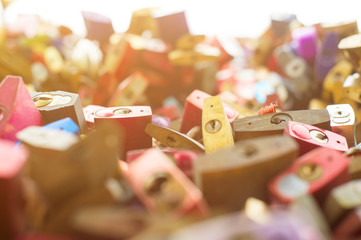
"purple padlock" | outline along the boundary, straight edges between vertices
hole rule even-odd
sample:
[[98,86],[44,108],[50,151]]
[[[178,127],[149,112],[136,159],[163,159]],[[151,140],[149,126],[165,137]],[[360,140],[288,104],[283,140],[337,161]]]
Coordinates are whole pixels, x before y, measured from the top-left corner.
[[318,52],[317,53],[314,66],[315,70],[315,78],[318,83],[321,84],[329,71],[335,65],[338,48],[339,37],[336,33],[330,32],[324,38]]
[[303,58],[307,61],[313,61],[316,55],[317,51],[317,33],[315,28],[313,27],[301,27],[303,28],[298,28],[293,31],[292,33],[292,37],[293,41],[296,46],[298,55]]

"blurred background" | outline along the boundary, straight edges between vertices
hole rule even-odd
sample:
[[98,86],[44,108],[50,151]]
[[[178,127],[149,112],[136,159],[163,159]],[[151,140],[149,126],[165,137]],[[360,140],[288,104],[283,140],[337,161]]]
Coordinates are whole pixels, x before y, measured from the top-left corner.
[[269,23],[270,14],[275,12],[296,14],[298,19],[305,25],[309,25],[321,22],[329,22],[353,20],[360,21],[361,15],[359,10],[361,3],[356,0],[345,0],[341,1],[335,0],[307,0],[299,1],[277,0],[270,1],[264,0],[241,1],[229,0],[218,1],[190,0],[175,1],[159,0],[140,0],[126,1],[104,0],[100,1],[96,0],[63,0],[59,1],[55,0],[16,0],[12,4],[7,10],[5,14],[5,19],[10,22],[15,20],[18,14],[31,13],[39,14],[44,20],[48,20],[55,24],[62,24],[68,26],[75,32],[80,34],[85,33],[85,25],[80,11],[84,10],[96,12],[102,14],[111,18],[116,32],[123,32],[127,30],[130,22],[132,12],[137,9],[149,7],[161,7],[167,9],[185,10],[188,24],[192,34],[219,35],[238,37],[257,37],[262,33]]

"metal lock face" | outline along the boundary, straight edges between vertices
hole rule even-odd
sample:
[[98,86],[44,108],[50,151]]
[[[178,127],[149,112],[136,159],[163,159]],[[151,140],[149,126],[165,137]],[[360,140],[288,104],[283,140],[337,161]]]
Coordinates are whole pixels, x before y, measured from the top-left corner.
[[166,172],[158,172],[149,176],[145,179],[144,186],[144,190],[147,195],[153,199],[156,206],[157,210],[162,213],[167,213],[174,210],[180,206],[185,198],[185,192],[183,188],[180,184],[176,182],[170,174]]
[[72,101],[72,97],[68,96],[55,95],[45,94],[39,94],[33,98],[33,100],[35,104],[38,108],[45,107],[49,107],[65,105],[71,102]]

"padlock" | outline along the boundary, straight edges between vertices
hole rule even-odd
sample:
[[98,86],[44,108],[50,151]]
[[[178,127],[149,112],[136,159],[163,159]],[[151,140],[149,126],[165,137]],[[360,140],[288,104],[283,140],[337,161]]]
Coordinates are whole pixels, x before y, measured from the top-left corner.
[[32,92],[31,95],[34,102],[36,106],[40,112],[43,118],[45,124],[53,122],[64,118],[69,117],[79,126],[81,132],[83,133],[87,130],[87,126],[85,120],[82,106],[78,94],[68,92],[60,91],[53,91],[51,92]]
[[158,141],[163,145],[167,147],[179,149],[185,149],[199,151],[204,152],[205,150],[204,146],[195,140],[191,138],[184,134],[178,132],[169,128],[167,128],[159,126],[152,124],[147,124],[144,131],[150,136],[154,138]]
[[0,190],[1,194],[0,203],[0,234],[2,239],[7,240],[14,239],[25,231],[26,224],[24,220],[25,216],[25,210],[23,189],[21,181],[22,173],[22,169],[28,157],[28,152],[26,148],[22,146],[16,146],[16,144],[7,140],[0,139],[0,180],[1,184]]
[[219,36],[213,36],[209,37],[207,36],[203,42],[203,43],[216,47],[220,50],[219,63],[218,65],[221,66],[228,62],[236,56],[237,57],[243,54],[243,50],[237,41],[233,38],[223,38]]
[[293,214],[299,216],[308,223],[318,229],[324,240],[331,239],[331,233],[332,235],[331,229],[323,212],[322,209],[323,206],[318,205],[315,199],[312,195],[302,195],[296,199],[290,204],[288,206],[288,210]]
[[293,163],[291,167],[281,173],[270,182],[268,186],[272,202],[291,203],[299,197],[306,194],[313,195],[320,206],[323,206],[327,196],[333,188],[348,181],[348,169],[349,163],[348,158],[338,151],[333,149],[321,148],[317,148],[300,157]]
[[220,150],[211,154],[203,155],[193,162],[195,182],[203,193],[206,200],[213,209],[218,208],[223,209],[234,210],[242,208],[245,202],[248,197],[255,197],[269,203],[267,187],[267,183],[287,167],[296,159],[298,152],[298,146],[292,138],[280,135],[247,140],[236,143],[233,147]]
[[361,206],[361,180],[355,180],[343,184],[339,186],[334,188],[328,196],[325,203],[323,207],[324,213],[331,227],[333,228],[339,224],[352,212],[358,207]]
[[93,12],[85,11],[81,11],[82,15],[86,28],[87,32],[87,36],[86,37],[91,40],[96,40],[101,44],[108,42],[109,38],[114,32],[114,31],[111,19],[106,16]]
[[6,77],[7,75],[20,76],[21,76],[23,80],[27,83],[31,82],[32,77],[31,70],[31,64],[27,58],[17,49],[12,48],[8,48],[4,46],[0,46],[0,62],[1,68],[0,66],[1,72],[0,70],[1,76],[0,74],[1,79]]
[[152,13],[153,17],[156,21],[158,28],[160,38],[166,42],[172,44],[170,45],[175,46],[178,39],[179,39],[184,35],[189,33],[189,30],[186,18],[185,12],[183,11],[172,12],[168,12],[160,10],[157,10]]
[[[361,161],[360,150],[358,150],[358,153],[354,153],[351,155],[347,154],[347,151],[345,154],[350,157],[349,175],[350,179],[350,180],[354,180],[361,179]],[[348,152],[352,149],[351,147]]]
[[317,52],[315,59],[314,68],[314,75],[317,82],[322,86],[323,81],[327,75],[328,73],[333,67],[336,63],[338,51],[338,45],[339,39],[337,34],[331,32],[325,36],[319,49]]
[[74,194],[65,201],[62,202],[62,203],[47,214],[44,224],[42,227],[42,231],[55,235],[63,234],[66,235],[73,235],[72,221],[73,217],[77,212],[83,208],[90,207],[115,205],[120,203],[119,199],[124,193],[122,188],[118,181],[113,178],[108,178],[92,187],[92,188],[80,191]]
[[269,26],[259,38],[255,40],[252,55],[250,60],[251,64],[252,65],[257,67],[265,65],[270,57],[274,48],[274,34],[271,29]]
[[358,33],[358,29],[357,22],[356,20],[352,20],[348,21],[337,22],[331,23],[332,22],[327,23],[321,23],[322,32],[324,32],[324,34],[331,33],[329,32],[336,33],[339,37],[339,39],[342,39],[347,37]]
[[[51,208],[63,205],[72,196],[78,193],[83,193],[89,191],[93,188],[98,187],[102,184],[106,184],[107,179],[113,179],[120,187],[124,181],[121,175],[118,163],[118,153],[122,135],[116,124],[112,123],[97,125],[97,130],[89,134],[85,139],[79,140],[79,137],[67,132],[53,129],[36,127],[29,127],[18,133],[17,136],[22,142],[28,146],[30,155],[25,167],[25,174],[36,182]],[[128,193],[123,187],[123,194],[118,198],[127,198]],[[52,159],[52,161],[47,160]]]
[[[165,74],[172,74],[174,71],[174,67],[171,63],[168,57],[168,54],[171,48],[160,39],[143,39],[143,46],[138,46],[140,52],[139,57],[140,64],[142,68],[148,67],[156,71],[161,72]],[[132,47],[135,48],[135,46]]]
[[317,52],[317,41],[318,41],[316,29],[312,26],[308,26],[310,27],[303,27],[295,29],[292,32],[292,39],[296,46],[296,48],[298,55],[307,61],[313,63],[315,57]]
[[133,207],[126,207],[107,205],[102,206],[82,207],[75,212],[71,218],[71,227],[76,237],[80,239],[107,239],[111,240],[129,238],[135,236],[150,225],[151,220],[144,210]]
[[202,113],[202,133],[205,150],[206,153],[211,153],[220,149],[228,147],[233,146],[234,142],[233,131],[226,114],[224,110],[223,104],[219,96],[215,96],[213,97],[205,98]]
[[283,45],[275,49],[274,53],[279,64],[286,76],[290,81],[291,86],[292,84],[293,92],[296,96],[295,97],[300,100],[304,102],[309,98],[310,98],[312,93],[312,89],[311,80],[309,76],[309,68],[306,62],[303,58],[296,56],[291,47],[287,45]]
[[[129,39],[131,38],[126,34],[118,34],[116,33],[111,36],[109,40],[110,44],[106,52],[104,60],[104,69],[105,71],[115,75],[118,80],[120,81],[124,79],[129,76],[132,72],[132,67],[135,66],[138,60],[138,56],[139,52],[133,49]],[[97,104],[103,104],[101,103],[94,103]]]
[[323,84],[322,99],[328,102],[332,102],[336,104],[341,104],[347,96],[343,89],[343,84],[345,80],[352,72],[352,68],[353,68],[351,63],[345,60],[340,60],[340,61],[336,63],[334,67],[330,69],[323,82]]
[[38,126],[42,125],[43,121],[41,114],[32,101],[31,97],[21,77],[12,76],[8,76],[0,83],[0,138],[16,141],[17,140],[15,134],[25,128],[29,126]]
[[107,105],[108,102],[113,94],[113,93],[116,88],[118,80],[117,79],[114,74],[113,74],[109,72],[105,72],[105,73],[101,75],[96,84],[94,93],[93,98],[93,104],[96,105]]
[[339,151],[344,152],[348,150],[347,141],[345,137],[336,133],[303,123],[293,121],[289,121],[285,129],[283,134],[293,137],[297,142],[300,145],[299,154],[302,155],[308,152],[317,147],[322,147]]
[[348,216],[346,216],[344,220],[336,227],[334,229],[333,233],[334,239],[356,239],[360,238],[361,218],[361,209],[360,207],[356,207]]
[[[189,131],[192,127],[197,126],[202,126],[202,113],[204,101],[207,98],[212,96],[208,94],[199,90],[194,90],[186,99],[182,121],[181,129],[180,132],[185,133]],[[224,105],[224,109],[228,119],[231,124],[235,119],[236,119],[238,115],[237,111],[225,104]]]
[[145,92],[149,84],[149,82],[147,78],[140,72],[135,72],[119,84],[108,104],[109,107],[122,106],[131,106],[136,104]]
[[328,105],[325,109],[329,112],[331,121],[330,122],[331,127],[332,131],[345,137],[347,141],[348,147],[351,147],[355,146],[355,114],[353,108],[348,104],[339,104],[335,105]]
[[176,49],[185,50],[189,50],[193,49],[196,45],[202,43],[205,39],[206,38],[205,35],[196,35],[186,34],[182,36],[176,41],[176,45],[175,47]]
[[138,9],[132,12],[132,15],[127,32],[133,34],[137,35],[141,35],[145,32],[150,33],[152,37],[157,38],[159,37],[159,34],[157,22],[155,20],[152,16],[152,13],[158,8],[141,8],[143,9]]
[[233,123],[233,130],[235,134],[235,141],[237,141],[264,136],[279,134],[282,134],[287,125],[288,121],[294,121],[306,123],[312,125],[319,127],[323,129],[331,130],[330,123],[330,117],[328,112],[324,109],[320,110],[308,110],[288,111],[275,113],[271,113],[257,116],[253,116],[237,119]]
[[[193,165],[195,160],[203,153],[199,151],[190,150],[176,149],[161,149],[163,153],[165,153],[177,166],[187,177],[193,181]],[[137,158],[144,153],[147,149],[142,149],[138,150],[127,151],[126,161],[129,163],[136,159]]]
[[360,58],[361,58],[361,34],[357,34],[344,38],[339,42],[338,47],[342,51],[348,61],[349,60],[352,64],[355,71],[359,73],[361,72]]
[[216,75],[218,71],[218,63],[214,61],[203,61],[201,62],[195,63],[194,68],[194,76],[192,84],[192,85],[188,86],[193,88],[191,89],[199,89],[207,93],[212,93],[210,94],[216,93],[217,84]]
[[130,150],[148,148],[152,147],[152,139],[145,131],[146,125],[152,122],[152,112],[150,106],[128,106],[124,107],[114,107],[101,109],[95,112],[94,116],[95,126],[96,130],[98,125],[98,124],[105,123],[114,122],[118,126],[122,128],[124,132],[124,138],[123,145],[118,146],[119,150],[123,149],[122,150],[120,156],[121,159],[124,159],[126,152]]
[[182,50],[176,49],[170,52],[169,51],[168,57],[172,64],[173,64],[177,66],[193,66],[197,63],[210,61],[213,62],[217,62],[219,58],[220,54],[220,52],[217,48],[213,47],[203,44],[204,45],[198,44],[194,49],[190,50]]
[[208,208],[202,196],[202,194],[196,186],[175,166],[167,156],[157,149],[149,149],[136,159],[129,163],[129,169],[126,175],[135,193],[139,199],[146,207],[151,212],[166,215],[173,215],[177,217],[183,216],[190,213],[207,214]]
[[276,38],[281,38],[290,32],[292,23],[296,21],[297,21],[297,16],[293,14],[289,14],[283,13],[284,14],[278,13],[274,13],[270,15],[271,23],[271,28]]
[[84,106],[83,110],[86,123],[87,123],[88,129],[93,129],[95,128],[94,117],[96,111],[104,108],[103,106],[93,105],[89,105],[85,107]]
[[61,119],[43,126],[45,128],[55,129],[68,132],[73,134],[78,135],[80,134],[79,129],[79,128],[77,125],[71,118],[67,117],[68,118]]
[[347,96],[353,101],[358,102],[356,103],[361,103],[361,86],[360,88],[361,82],[361,77],[359,73],[355,73],[353,74],[348,76],[345,80],[343,84],[343,89]]

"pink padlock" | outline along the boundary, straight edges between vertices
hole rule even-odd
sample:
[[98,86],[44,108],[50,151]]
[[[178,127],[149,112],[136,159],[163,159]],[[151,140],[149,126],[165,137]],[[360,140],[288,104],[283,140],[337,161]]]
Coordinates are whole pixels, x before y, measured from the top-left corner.
[[7,140],[0,139],[0,205],[0,233],[1,239],[13,239],[23,233],[25,229],[25,224],[24,220],[25,216],[25,209],[23,192],[21,178],[22,172],[22,168],[28,156],[28,152],[25,148]]
[[189,213],[207,214],[208,208],[204,200],[201,192],[177,167],[160,149],[149,149],[129,163],[126,175],[135,193],[139,199],[147,208],[151,212],[153,212],[180,217]]
[[35,105],[21,77],[15,76],[8,76],[0,83],[0,138],[16,141],[16,133],[27,127],[32,126],[41,126],[43,122],[42,117],[38,109]]
[[300,146],[300,156],[308,152],[317,147],[323,147],[332,149],[340,151],[347,151],[348,147],[346,138],[340,135],[333,132],[329,131],[310,125],[293,121],[289,121],[285,130],[283,134],[288,135],[292,137],[297,141]]

